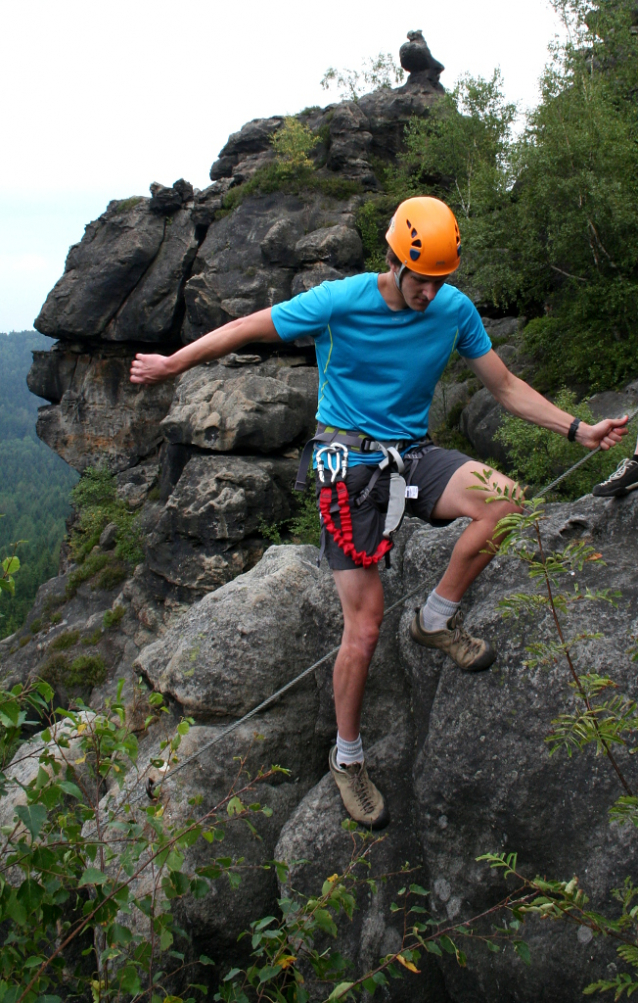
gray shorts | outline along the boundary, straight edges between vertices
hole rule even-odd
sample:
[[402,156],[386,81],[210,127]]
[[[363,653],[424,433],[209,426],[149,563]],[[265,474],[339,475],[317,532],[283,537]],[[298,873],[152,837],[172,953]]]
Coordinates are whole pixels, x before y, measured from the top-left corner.
[[[354,501],[364,489],[377,468],[373,465],[358,464],[347,471],[346,484],[348,488],[353,531],[353,542],[356,550],[372,555],[382,539],[389,494],[390,474],[387,470],[382,472],[369,495],[358,507]],[[449,525],[452,520],[437,520],[431,518],[431,513],[453,474],[472,458],[456,450],[446,450],[432,444],[426,447],[418,460],[410,481],[411,486],[418,488],[418,498],[406,500],[406,514],[417,517],[435,526]],[[330,533],[324,530],[325,552],[331,570],[347,570],[359,567],[335,542]],[[338,510],[333,504],[332,514],[336,525],[340,526]],[[317,475],[317,497],[322,486]],[[410,469],[406,456],[406,471]]]

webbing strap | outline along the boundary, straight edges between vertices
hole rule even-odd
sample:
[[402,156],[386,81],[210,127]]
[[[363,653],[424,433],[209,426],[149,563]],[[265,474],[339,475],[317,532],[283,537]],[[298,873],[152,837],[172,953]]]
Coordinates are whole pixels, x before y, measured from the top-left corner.
[[405,508],[406,482],[404,478],[399,472],[393,471],[390,478],[389,496],[383,533],[384,538],[389,539],[394,532],[398,529],[403,519]]
[[402,473],[402,463],[399,450],[410,445],[411,440],[378,441],[357,430],[345,430],[323,425],[319,422],[316,435],[306,443],[302,452],[295,482],[295,490],[304,491],[306,487],[306,478],[315,445],[336,443],[347,447],[351,450],[362,452],[383,452],[382,469],[390,464],[387,458],[388,451],[399,458],[397,465]]

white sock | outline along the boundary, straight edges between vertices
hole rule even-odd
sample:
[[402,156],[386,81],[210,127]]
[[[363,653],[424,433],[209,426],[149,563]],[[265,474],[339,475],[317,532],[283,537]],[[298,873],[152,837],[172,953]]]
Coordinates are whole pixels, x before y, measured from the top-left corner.
[[361,736],[359,735],[355,741],[347,742],[337,733],[337,763],[341,766],[347,766],[356,763],[363,763],[364,759]]
[[422,629],[429,632],[447,629],[447,622],[456,612],[460,606],[460,602],[454,602],[441,597],[434,589],[430,594],[425,605],[422,608],[420,612],[420,622]]

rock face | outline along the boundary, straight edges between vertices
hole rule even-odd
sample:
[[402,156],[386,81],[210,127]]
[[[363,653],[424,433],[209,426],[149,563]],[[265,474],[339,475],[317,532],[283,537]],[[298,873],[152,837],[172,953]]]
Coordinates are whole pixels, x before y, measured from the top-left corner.
[[132,385],[129,381],[128,374],[132,353],[125,357],[105,347],[96,347],[93,351],[68,352],[58,343],[51,352],[37,352],[27,383],[31,392],[55,402],[38,410],[37,432],[40,438],[80,472],[88,466],[107,465],[112,472],[118,472],[137,465],[141,460],[156,453],[163,440],[160,424],[170,405],[173,395],[172,380],[153,387]]
[[148,539],[147,564],[151,570],[172,584],[200,592],[217,588],[254,564],[264,551],[260,530],[263,523],[280,523],[292,515],[291,497],[297,466],[296,459],[277,458],[269,460],[260,458],[193,454],[187,462],[175,490],[171,493],[160,518]]
[[261,365],[243,365],[235,369],[222,364],[210,364],[194,368],[179,379],[168,415],[162,422],[163,433],[168,442],[196,446],[216,452],[251,451],[271,453],[302,439],[306,441],[314,433],[318,383],[317,371],[314,367],[302,366],[293,368],[266,362]]
[[[291,472],[300,446],[314,431],[318,378],[311,337],[294,344],[260,345],[258,350],[195,369],[174,382],[152,387],[133,386],[127,376],[135,352],[171,352],[223,324],[285,300],[316,285],[361,271],[365,256],[355,217],[367,192],[379,188],[374,165],[392,160],[403,146],[405,125],[416,116],[425,116],[442,91],[431,55],[427,72],[417,69],[403,88],[382,89],[359,99],[301,113],[300,119],[320,140],[310,152],[313,164],[312,182],[296,191],[285,185],[246,188],[246,183],[277,162],[271,139],[286,121],[280,116],[252,121],[230,137],[211,171],[211,186],[200,192],[181,178],[170,187],[153,182],[149,196],[113,201],[69,252],[64,273],[47,298],[35,323],[39,330],[59,339],[52,353],[37,353],[29,378],[29,389],[51,403],[40,411],[37,434],[80,472],[90,466],[105,466],[118,476],[118,495],[144,515],[147,495],[157,489],[165,511],[151,520],[144,574],[152,592],[167,601],[166,588],[178,604],[201,596],[252,567],[264,551],[264,528],[289,519],[297,509],[290,493]],[[426,51],[425,41],[416,37],[409,43]]]
[[[387,796],[393,821],[373,863],[373,873],[398,872],[406,860],[420,869],[417,880],[432,892],[427,904],[436,919],[457,924],[491,907],[505,892],[497,875],[474,859],[485,851],[518,851],[521,868],[566,879],[577,873],[595,908],[605,908],[612,888],[622,885],[633,844],[632,834],[609,825],[607,810],[621,790],[607,761],[589,755],[549,757],[545,740],[552,718],[574,707],[567,668],[559,663],[550,669],[524,669],[524,644],[553,636],[549,618],[535,627],[502,619],[495,604],[507,594],[531,588],[522,566],[498,556],[467,595],[470,630],[494,639],[500,656],[491,672],[473,676],[461,673],[441,654],[416,647],[407,632],[413,609],[436,583],[463,526],[431,530],[410,519],[401,530],[391,569],[381,572],[387,606],[416,589],[386,620],[370,674],[361,729],[374,777]],[[224,724],[235,721],[338,644],[340,625],[337,596],[327,567],[316,568],[312,546],[271,547],[256,567],[186,608],[178,609],[153,633],[139,621],[141,578],[127,584],[115,602],[125,604],[124,632],[98,642],[114,645],[108,678],[94,688],[89,704],[96,709],[126,665],[131,686],[138,673],[198,722],[185,753],[202,751],[202,758],[180,774],[168,806],[175,821],[191,810],[187,800],[200,791],[211,805],[231,778],[233,755],[250,753],[252,765],[272,759],[291,769],[291,781],[260,792],[259,799],[273,806],[273,817],[258,828],[263,846],[240,834],[229,836],[228,850],[256,863],[262,854],[293,862],[292,886],[309,893],[348,859],[348,839],[339,825],[344,813],[324,764],[334,732],[329,662],[319,666],[280,702],[209,750],[202,749]],[[509,950],[494,956],[469,942],[467,971],[456,967],[452,959],[423,964],[415,981],[392,983],[388,999],[406,1001],[419,995],[446,1003],[485,1003],[504,998],[529,1003],[549,994],[555,1003],[576,1003],[586,983],[605,976],[615,955],[605,941],[580,942],[573,927],[531,922],[523,934],[532,948],[532,967],[526,970]],[[549,506],[543,529],[543,545],[559,549],[575,539],[589,539],[604,556],[606,569],[586,568],[578,577],[579,587],[622,587],[623,597],[619,606],[576,606],[572,632],[599,630],[606,636],[584,656],[592,672],[611,666],[623,693],[636,699],[635,673],[627,649],[638,618],[638,587],[635,580],[638,497],[602,503],[589,497],[570,504]],[[277,911],[274,878],[258,870],[247,877],[241,896],[186,903],[181,920],[224,970],[238,959],[235,937],[252,918]],[[400,944],[400,923],[388,907],[397,891],[394,879],[377,896],[361,898],[355,923],[344,926],[341,947],[360,972]],[[14,681],[33,672],[33,643],[45,650],[61,631],[77,627],[84,637],[102,621],[105,600],[84,585],[58,625],[2,661]],[[64,580],[43,589],[34,614],[64,588]],[[617,756],[631,783],[635,782],[633,759],[621,750]],[[253,731],[265,736],[263,750],[250,752]]]

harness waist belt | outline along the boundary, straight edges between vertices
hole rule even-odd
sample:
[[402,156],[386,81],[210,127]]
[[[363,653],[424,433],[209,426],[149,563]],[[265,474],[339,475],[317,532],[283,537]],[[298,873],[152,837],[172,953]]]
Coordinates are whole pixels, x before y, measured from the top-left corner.
[[316,435],[306,443],[301,455],[295,486],[296,491],[305,491],[307,473],[315,446],[335,443],[346,446],[350,450],[363,453],[380,452],[386,454],[381,464],[382,469],[388,465],[387,455],[389,451],[394,458],[400,458],[400,451],[410,446],[423,444],[426,440],[411,440],[413,439],[382,441],[376,440],[370,437],[365,433],[354,430],[344,430],[318,423]]

